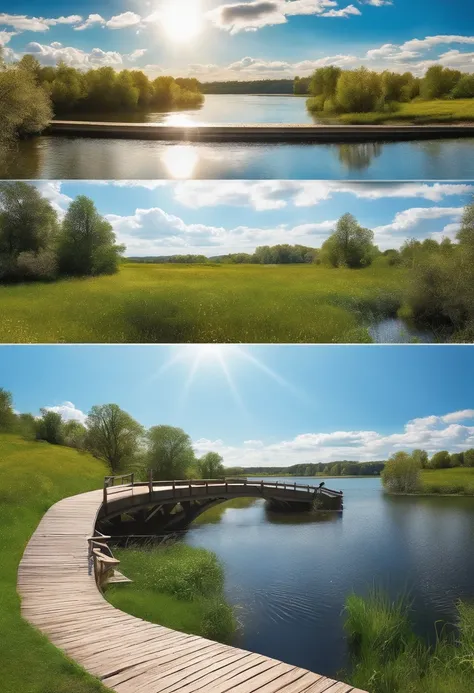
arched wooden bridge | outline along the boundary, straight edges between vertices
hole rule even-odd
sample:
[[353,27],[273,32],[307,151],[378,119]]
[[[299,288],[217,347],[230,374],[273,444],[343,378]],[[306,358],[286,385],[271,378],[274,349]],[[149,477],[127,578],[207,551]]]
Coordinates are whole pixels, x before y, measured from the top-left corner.
[[[102,506],[98,518],[99,526],[105,533],[114,535],[118,533],[139,535],[153,534],[186,527],[198,516],[214,505],[236,498],[248,497],[265,499],[271,508],[284,512],[295,511],[301,512],[315,510],[342,511],[342,492],[309,485],[299,485],[295,483],[248,480],[243,478],[183,481],[155,481],[150,477],[148,483],[134,482],[134,474],[122,477],[107,477],[104,485]],[[116,480],[120,482],[120,486],[113,486]],[[129,521],[124,521],[125,514]],[[126,479],[128,484],[124,486]]]
[[[107,548],[107,537],[97,534],[96,525],[99,516],[111,511],[112,506],[127,501],[132,504],[150,490],[147,485],[128,485],[114,486],[113,496],[107,489],[107,502],[104,508],[104,492],[99,490],[64,499],[56,504],[46,513],[27,546],[18,570],[18,590],[22,600],[22,615],[46,635],[54,644],[110,688],[120,693],[299,693],[364,693],[349,685],[270,658],[150,623],[117,610],[103,598],[100,587],[118,563]],[[161,495],[170,488],[163,485],[150,493]],[[175,483],[175,493],[184,492],[182,483]]]

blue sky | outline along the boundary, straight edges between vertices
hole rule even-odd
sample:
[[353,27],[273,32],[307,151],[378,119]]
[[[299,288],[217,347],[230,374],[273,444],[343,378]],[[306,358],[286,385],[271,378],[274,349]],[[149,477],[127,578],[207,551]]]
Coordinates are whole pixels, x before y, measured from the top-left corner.
[[474,183],[423,183],[357,183],[313,181],[123,181],[104,183],[63,181],[35,183],[41,191],[51,202],[62,216],[73,198],[80,194],[86,194],[94,200],[100,213],[109,219],[120,242],[127,246],[127,255],[135,256],[201,253],[210,256],[232,252],[253,252],[257,246],[284,243],[298,243],[318,248],[333,230],[338,218],[347,211],[354,214],[361,225],[374,230],[375,241],[381,248],[398,247],[408,238],[456,238],[464,206],[473,200]]
[[474,413],[473,407],[474,355],[470,346],[228,346],[0,346],[0,385],[13,393],[16,410],[37,414],[41,407],[53,408],[67,418],[83,419],[93,404],[116,402],[144,425],[168,424],[181,427],[191,435],[198,453],[214,450],[220,451],[228,465],[278,465],[309,461],[382,459],[396,450],[422,447],[432,452],[443,448],[453,451],[474,447]]
[[141,67],[154,76],[166,72],[196,75],[204,80],[221,78],[250,79],[260,77],[306,75],[320,65],[333,64],[350,67],[365,63],[375,69],[411,70],[421,74],[433,61],[473,72],[474,37],[466,31],[472,24],[474,10],[466,0],[319,0],[136,0],[74,0],[66,5],[59,0],[3,0],[0,19],[0,41],[5,45],[9,58],[33,51],[44,64],[53,64],[59,59],[81,68],[104,65],[116,67]]

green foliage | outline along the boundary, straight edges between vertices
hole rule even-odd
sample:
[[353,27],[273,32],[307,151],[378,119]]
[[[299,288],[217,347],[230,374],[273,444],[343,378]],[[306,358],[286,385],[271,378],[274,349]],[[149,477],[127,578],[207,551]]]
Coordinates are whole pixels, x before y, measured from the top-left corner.
[[275,79],[253,80],[248,81],[240,80],[218,81],[206,82],[200,85],[201,93],[208,94],[293,94],[293,79],[282,79]]
[[418,464],[420,469],[426,469],[429,465],[429,459],[428,454],[425,450],[419,449],[414,449],[411,455],[414,461]]
[[133,111],[155,107],[162,108],[182,108],[199,106],[204,102],[199,87],[199,81],[192,79],[175,79],[171,77],[160,77],[152,81],[140,70],[124,70],[117,72],[111,67],[102,67],[83,72],[59,62],[57,67],[47,67],[36,69],[37,79],[47,93],[49,93],[56,113],[92,112]]
[[381,590],[373,589],[366,598],[352,594],[346,600],[346,615],[345,628],[348,633],[352,656],[352,671],[349,676],[349,681],[353,686],[376,693],[451,693],[469,693],[472,689],[474,634],[474,606],[458,602],[458,634],[455,638],[442,629],[434,645],[430,646],[414,634],[410,618],[410,605],[404,597],[392,602]]
[[59,243],[59,263],[62,274],[80,276],[88,275],[113,274],[118,270],[120,256],[124,251],[124,247],[115,244],[115,236],[110,223],[100,216],[92,200],[84,196],[79,196],[71,203],[63,223]]
[[33,61],[29,61],[24,57],[18,65],[5,65],[2,60],[2,50],[0,46],[0,149],[8,146],[16,136],[21,135],[35,134],[41,132],[48,124],[52,116],[51,102],[46,90],[38,85]]
[[168,627],[206,637],[222,642],[230,642],[236,626],[232,608],[226,602],[223,594],[224,576],[222,567],[215,555],[207,550],[179,544],[173,544],[163,547],[153,547],[142,549],[135,547],[117,551],[116,555],[121,560],[121,568],[134,583],[107,590],[106,597],[117,607],[139,617]]
[[435,469],[439,469],[446,468],[450,467],[450,455],[448,451],[439,451],[433,455],[429,462],[429,467]]
[[222,478],[225,474],[222,456],[215,452],[209,452],[202,457],[197,462],[200,475],[202,479],[209,479]]
[[373,231],[360,227],[354,216],[350,214],[345,214],[339,220],[335,230],[322,245],[321,252],[321,261],[329,264],[334,267],[340,267],[359,268],[370,265],[377,252],[377,248],[373,243]]
[[153,471],[154,479],[161,480],[184,479],[188,477],[188,471],[195,463],[195,457],[191,439],[182,429],[165,425],[153,426],[147,433],[148,453],[148,466]]
[[56,273],[55,254],[51,252],[57,237],[59,227],[57,215],[51,204],[39,192],[35,186],[22,182],[2,182],[0,186],[0,281],[8,281],[26,278],[34,279],[49,278]]
[[41,409],[41,417],[37,422],[36,439],[55,445],[62,445],[64,441],[63,436],[63,432],[62,419],[59,413],[45,409]]
[[16,423],[16,417],[13,408],[13,401],[11,393],[0,387],[0,432],[4,433],[13,431]]
[[17,570],[26,544],[46,510],[54,503],[65,497],[95,489],[101,486],[106,470],[103,464],[86,454],[62,447],[22,440],[15,435],[0,434],[0,548],[2,558],[0,562],[0,660],[2,664],[1,693],[98,693],[106,690],[99,682],[69,660],[43,636],[22,618],[20,610],[20,600],[17,593]]
[[116,404],[107,404],[98,406],[93,406],[88,415],[86,423],[87,431],[85,442],[86,448],[98,458],[106,462],[114,474],[121,471],[127,471],[127,467],[132,463],[138,450],[140,442],[144,433],[142,426]]
[[63,423],[62,432],[65,446],[82,450],[86,449],[87,431],[86,427],[77,421],[71,419],[70,421]]
[[473,466],[474,468],[474,449],[469,449],[464,452],[464,466],[472,468]]
[[[379,73],[363,67],[353,70],[345,70],[332,66],[317,69],[311,79],[309,87],[310,97],[307,102],[308,109],[317,113],[342,114],[341,119],[345,122],[357,123],[382,122],[386,120],[406,119],[419,117],[433,119],[430,109],[437,108],[440,99],[471,99],[474,95],[474,80],[472,75],[436,65],[428,68],[423,78],[414,77],[409,71],[402,74],[386,71]],[[474,119],[471,103],[466,106]],[[460,110],[455,106],[451,106],[451,111]],[[299,83],[295,82],[295,90],[299,87]],[[415,101],[421,96],[424,101]],[[443,105],[438,110],[443,113]]]
[[[466,465],[461,467],[435,469],[429,468],[422,470],[421,479],[420,493],[426,494],[455,495],[463,495],[474,496],[474,468]],[[466,453],[464,455],[466,461]]]
[[411,455],[405,452],[400,451],[392,455],[386,463],[381,475],[384,488],[388,491],[394,493],[409,493],[416,492],[420,486],[420,468],[421,470],[419,455]]
[[308,94],[310,87],[311,78],[301,78],[296,76],[293,83],[293,93],[296,95],[304,95]]

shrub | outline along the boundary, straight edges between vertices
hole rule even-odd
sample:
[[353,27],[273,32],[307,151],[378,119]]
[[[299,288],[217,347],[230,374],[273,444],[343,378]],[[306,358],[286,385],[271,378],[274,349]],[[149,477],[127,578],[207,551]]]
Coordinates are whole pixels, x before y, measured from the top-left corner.
[[19,254],[16,265],[19,277],[24,279],[39,280],[51,280],[56,277],[58,268],[56,255],[54,251],[50,250],[41,250],[37,253],[30,251],[24,252]]
[[416,492],[420,487],[420,470],[421,468],[420,461],[413,456],[405,452],[397,452],[389,458],[381,474],[383,486],[387,491],[397,493],[407,493]]

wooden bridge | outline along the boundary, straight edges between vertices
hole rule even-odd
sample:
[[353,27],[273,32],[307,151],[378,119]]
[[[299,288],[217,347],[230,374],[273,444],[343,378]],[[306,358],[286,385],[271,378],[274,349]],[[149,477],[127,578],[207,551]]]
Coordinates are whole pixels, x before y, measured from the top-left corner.
[[[102,506],[98,516],[98,526],[105,534],[157,534],[174,529],[182,529],[188,526],[194,519],[211,507],[230,499],[246,497],[265,499],[272,510],[283,512],[300,511],[341,511],[343,506],[343,492],[307,485],[300,485],[295,483],[248,480],[244,478],[178,481],[156,481],[150,476],[148,482],[136,482],[133,474],[120,477],[107,477],[104,484]],[[127,521],[122,518],[126,513]],[[118,480],[119,486],[114,485]]]
[[[108,537],[97,533],[96,523],[99,516],[110,511],[113,505],[136,499],[150,491],[147,486],[129,483],[118,486],[106,485],[106,507],[104,507],[104,490],[94,491],[65,499],[56,504],[46,513],[27,546],[18,570],[18,590],[22,600],[22,615],[68,656],[102,681],[104,685],[120,693],[307,693],[365,693],[346,684],[270,658],[150,623],[117,610],[103,598],[101,588],[119,564],[107,547]],[[152,494],[170,493],[169,486],[153,485]],[[186,492],[191,495],[207,486],[193,482]],[[175,493],[184,493],[185,483],[175,482]],[[286,493],[273,485],[273,494]],[[235,482],[228,482],[228,494],[236,492],[230,488]],[[247,482],[252,488],[259,483]],[[208,489],[215,484],[207,482]]]
[[247,142],[266,143],[277,142],[313,143],[382,142],[469,137],[474,137],[474,124],[431,124],[421,125],[401,124],[355,125],[267,124],[262,123],[250,124],[221,124],[167,125],[152,123],[130,123],[52,120],[44,134],[80,137],[160,140],[167,141],[204,142]]

